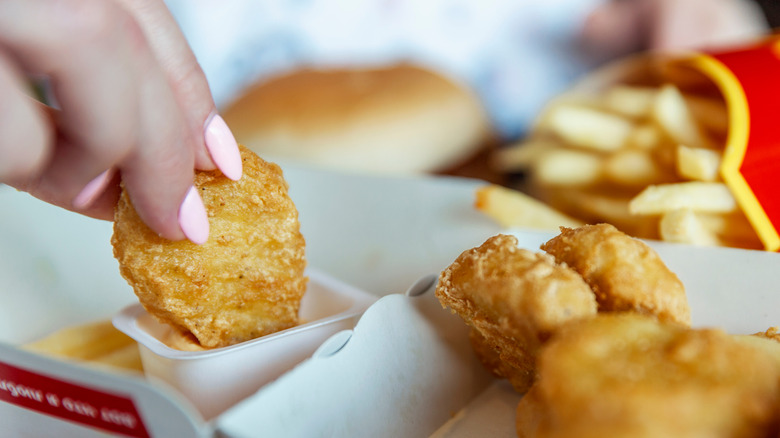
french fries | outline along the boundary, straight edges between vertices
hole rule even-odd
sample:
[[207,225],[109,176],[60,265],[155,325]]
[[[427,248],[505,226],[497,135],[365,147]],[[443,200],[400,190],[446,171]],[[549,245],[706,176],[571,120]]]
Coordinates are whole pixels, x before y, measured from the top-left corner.
[[696,213],[689,209],[685,208],[671,211],[663,215],[660,222],[660,234],[662,239],[666,241],[699,245],[706,246],[715,246],[721,244],[715,233],[705,227]]
[[653,215],[664,214],[672,211],[684,209],[710,213],[730,213],[737,210],[736,202],[726,185],[722,183],[693,182],[653,185],[646,188],[629,202],[629,213],[636,215]]
[[[563,214],[587,223],[607,222],[638,237],[701,245],[721,245],[755,249],[763,247],[720,175],[720,166],[728,129],[728,113],[724,99],[712,94],[712,90],[694,86],[697,82],[679,80],[675,77],[672,82],[655,81],[637,85],[616,84],[588,97],[565,95],[553,100],[542,114],[530,135],[522,142],[501,150],[493,157],[498,169],[509,172],[521,172],[529,176],[524,189]],[[507,217],[501,217],[502,222],[512,222]]]
[[132,339],[115,328],[108,319],[64,328],[45,337],[22,346],[27,350],[55,357],[70,359],[86,363],[101,364],[136,371],[143,371],[137,343]]
[[618,85],[609,89],[604,95],[604,104],[606,108],[620,114],[633,118],[641,118],[649,115],[657,98],[658,90],[652,87],[635,87]]
[[652,117],[663,129],[671,138],[676,144],[682,144],[694,147],[715,147],[712,143],[705,135],[700,125],[696,122],[690,109],[683,95],[678,88],[668,83],[661,88],[653,105],[652,112]]
[[631,122],[622,117],[584,106],[562,105],[551,111],[548,122],[551,130],[567,142],[577,147],[601,151],[613,151],[622,147],[630,134],[633,126]]
[[695,181],[707,181],[712,182],[718,180],[718,170],[720,166],[721,159],[721,155],[718,151],[702,148],[694,148],[683,145],[679,145],[677,149],[677,172],[682,178]]
[[516,227],[525,227],[554,231],[558,232],[560,226],[575,228],[584,224],[580,221],[569,217],[557,211],[540,201],[518,191],[495,185],[486,185],[476,191],[475,208],[483,212],[495,220],[502,226],[507,228]]

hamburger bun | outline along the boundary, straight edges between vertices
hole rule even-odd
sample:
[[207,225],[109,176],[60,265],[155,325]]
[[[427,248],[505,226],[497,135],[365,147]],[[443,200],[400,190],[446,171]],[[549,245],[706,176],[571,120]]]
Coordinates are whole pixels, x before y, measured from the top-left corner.
[[221,112],[238,141],[271,161],[299,163],[334,169],[389,174],[406,174],[444,172],[462,165],[485,148],[492,136],[487,116],[477,97],[469,89],[430,70],[410,65],[394,65],[389,67],[369,69],[300,70],[258,83]]

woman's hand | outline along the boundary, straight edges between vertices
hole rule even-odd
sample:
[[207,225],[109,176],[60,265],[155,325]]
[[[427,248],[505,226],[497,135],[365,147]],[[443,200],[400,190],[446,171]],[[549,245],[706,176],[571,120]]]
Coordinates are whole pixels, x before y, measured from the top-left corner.
[[[194,168],[209,170],[218,167],[228,178],[239,179],[242,169],[236,142],[223,120],[218,116],[203,72],[162,0],[3,0],[0,7],[0,180],[53,204],[99,218],[111,220],[119,189],[122,180],[141,218],[162,237],[175,240],[187,238],[199,244],[208,237],[208,220],[200,197],[192,187]],[[39,104],[26,93],[30,77],[47,79],[58,109]]]

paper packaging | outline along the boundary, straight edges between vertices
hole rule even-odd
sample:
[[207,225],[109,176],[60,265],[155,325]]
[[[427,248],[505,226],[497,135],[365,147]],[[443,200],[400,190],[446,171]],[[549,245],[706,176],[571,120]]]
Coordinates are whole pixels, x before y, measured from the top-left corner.
[[[379,301],[366,312],[355,328],[349,341],[334,354],[309,360],[226,413],[217,422],[220,432],[231,438],[250,438],[261,428],[271,436],[429,436],[453,438],[480,436],[515,437],[515,409],[520,397],[506,382],[497,381],[472,396],[462,410],[451,410],[456,400],[479,389],[481,366],[470,367],[473,360],[464,323],[441,308],[430,289],[414,297],[388,296]],[[774,253],[726,248],[708,248],[660,242],[648,242],[685,284],[692,313],[693,325],[721,327],[732,333],[756,333],[780,322],[780,295],[775,293],[773,278],[780,256]],[[505,230],[518,237],[520,247],[535,251],[555,234],[522,230]]]
[[[0,346],[4,364],[19,367],[39,376],[49,375],[73,385],[72,392],[56,394],[61,400],[107,400],[106,394],[132,403],[144,428],[127,436],[209,436],[217,431],[224,437],[253,437],[260,431],[271,436],[426,436],[453,437],[468,436],[480,427],[494,431],[496,436],[514,436],[514,406],[519,397],[500,382],[490,386],[490,379],[471,353],[465,324],[440,306],[429,288],[409,296],[394,294],[382,298],[367,310],[352,332],[339,332],[326,342],[314,356],[212,421],[204,422],[186,400],[156,383],[152,386],[137,376],[127,376],[81,367],[26,353],[5,345]],[[672,244],[651,243],[686,285],[695,326],[716,325],[735,333],[752,333],[767,328],[780,318],[771,310],[780,308],[780,295],[774,293],[774,273],[780,256],[774,253],[723,248],[706,248]],[[85,429],[20,409],[15,404],[3,403],[0,407],[0,418],[18,415],[34,427],[56,427],[59,436],[83,436]],[[521,246],[534,250],[552,235],[547,233],[516,231]],[[36,388],[34,379],[15,382],[20,387]],[[9,374],[3,374],[4,383],[10,381]],[[0,393],[8,401],[8,390]]]
[[725,101],[728,112],[728,134],[719,173],[748,219],[766,249],[772,251],[780,251],[780,187],[776,177],[780,171],[780,131],[776,126],[777,102],[780,102],[780,82],[776,79],[780,73],[780,36],[776,35],[742,46],[711,51],[676,53],[645,53],[614,62],[596,71],[579,83],[567,94],[572,95],[582,94],[591,95],[613,84],[655,84],[665,82],[698,87],[704,82],[715,86]]
[[[442,269],[460,254],[501,230],[472,209],[474,190],[484,183],[465,180],[418,178],[379,178],[286,168],[293,198],[300,209],[312,266],[327,266],[327,273],[371,292],[381,290],[385,296],[368,309],[352,332],[340,332],[325,342],[314,356],[212,421],[204,421],[192,403],[163,382],[151,382],[141,376],[56,360],[24,351],[16,346],[64,325],[101,317],[136,301],[114,266],[109,247],[110,224],[80,218],[0,187],[0,200],[13,214],[0,215],[0,276],[9,287],[0,289],[5,305],[0,310],[0,398],[0,423],[6,436],[90,437],[108,434],[102,415],[124,424],[124,436],[197,437],[226,436],[321,436],[331,431],[354,431],[361,436],[393,436],[401,430],[412,436],[462,437],[479,435],[514,436],[514,409],[519,396],[501,382],[493,382],[476,362],[467,344],[465,324],[438,304],[429,291],[410,298],[399,293],[416,278]],[[695,326],[720,326],[734,333],[753,333],[779,323],[780,299],[774,281],[780,255],[771,252],[653,243],[660,254],[686,285]],[[518,230],[521,246],[533,249],[552,235]],[[368,204],[370,218],[365,224],[334,212],[350,212]],[[79,261],[95,271],[88,275],[72,266],[75,252]],[[49,377],[62,383],[55,390],[38,385]],[[97,409],[97,417],[85,416],[90,405]],[[87,418],[96,425],[87,427],[83,421]]]

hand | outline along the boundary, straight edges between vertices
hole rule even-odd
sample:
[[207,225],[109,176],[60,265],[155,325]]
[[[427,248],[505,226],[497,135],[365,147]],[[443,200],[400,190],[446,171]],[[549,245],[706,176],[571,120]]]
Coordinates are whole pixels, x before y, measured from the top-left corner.
[[758,5],[749,0],[608,0],[591,14],[584,26],[582,38],[587,49],[603,60],[642,50],[699,49],[742,42],[768,33],[768,25]]
[[[175,240],[186,238],[200,244],[208,237],[208,222],[201,198],[192,187],[194,168],[209,170],[218,167],[228,178],[237,179],[241,176],[241,160],[235,140],[216,110],[204,74],[162,0],[5,0],[0,3],[0,131],[0,180],[50,203],[98,218],[111,220],[122,180],[140,217],[161,236]],[[29,77],[46,78],[51,85],[58,109],[42,105],[25,94]]]

